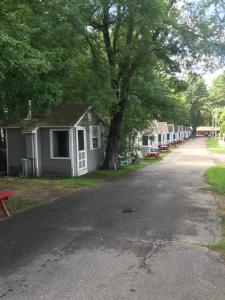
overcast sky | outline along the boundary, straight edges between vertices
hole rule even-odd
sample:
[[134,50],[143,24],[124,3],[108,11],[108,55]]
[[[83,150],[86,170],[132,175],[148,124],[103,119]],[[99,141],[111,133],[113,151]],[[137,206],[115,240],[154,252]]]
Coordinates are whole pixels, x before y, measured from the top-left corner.
[[220,68],[222,69],[218,69],[218,70],[213,72],[209,72],[203,75],[204,78],[207,85],[210,86],[215,78],[219,75],[223,73],[225,70],[225,68]]

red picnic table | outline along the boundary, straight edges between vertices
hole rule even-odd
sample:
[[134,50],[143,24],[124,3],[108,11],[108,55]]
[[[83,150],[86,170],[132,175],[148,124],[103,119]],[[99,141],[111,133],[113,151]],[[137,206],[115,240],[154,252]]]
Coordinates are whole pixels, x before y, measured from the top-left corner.
[[168,145],[171,147],[176,147],[176,142],[172,142]]
[[169,150],[169,146],[159,146],[159,150],[161,151],[165,151]]
[[145,158],[154,158],[159,159],[160,157],[160,153],[157,151],[152,152],[154,151],[146,153],[144,155]]
[[16,193],[12,192],[3,192],[5,193],[1,193],[0,196],[0,207],[4,215],[4,216],[9,217],[10,215],[10,213],[5,204],[4,201],[8,200],[10,196],[14,195]]

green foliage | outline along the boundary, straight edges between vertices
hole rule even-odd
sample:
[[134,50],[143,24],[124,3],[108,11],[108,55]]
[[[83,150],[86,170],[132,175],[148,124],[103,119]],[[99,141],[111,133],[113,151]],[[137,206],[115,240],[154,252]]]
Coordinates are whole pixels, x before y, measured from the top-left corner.
[[214,81],[212,86],[210,90],[210,93],[211,103],[213,107],[221,107],[225,106],[225,73],[222,73],[224,74],[218,76]]
[[[190,121],[197,127],[198,120],[208,120],[209,113],[205,101],[199,100],[201,95],[205,100],[205,87],[200,81],[197,89],[195,81],[188,83],[187,99],[184,98],[185,82],[176,79],[177,72],[191,67],[200,62],[206,67],[220,64],[224,57],[224,45],[221,41],[224,25],[223,1],[202,0],[185,2],[177,6],[176,1],[164,0],[143,1],[129,0],[124,1],[116,0],[61,0],[57,1],[53,0],[32,1],[28,0],[1,0],[0,5],[0,120],[14,116],[20,117],[26,114],[28,101],[30,98],[39,112],[45,113],[57,102],[62,100],[85,101],[94,106],[111,121],[119,110],[122,115],[122,125],[118,127],[116,137],[124,139],[130,126],[139,131],[152,117],[174,123],[181,123],[189,125]],[[211,92],[222,104],[223,92],[222,87],[219,93]]]
[[189,104],[190,108],[190,122],[193,129],[193,133],[195,136],[196,128],[200,125],[207,124],[208,120],[208,115],[207,117],[208,110],[207,106],[208,102],[208,93],[206,85],[203,79],[200,75],[196,74],[190,74],[187,80],[188,87],[185,93],[186,100]]

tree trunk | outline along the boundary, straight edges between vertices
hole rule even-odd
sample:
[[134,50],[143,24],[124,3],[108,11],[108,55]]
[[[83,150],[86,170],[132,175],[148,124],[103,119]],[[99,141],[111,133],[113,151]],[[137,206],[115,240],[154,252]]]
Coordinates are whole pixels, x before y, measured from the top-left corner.
[[196,136],[197,127],[195,126],[191,127],[193,128],[192,135],[193,137],[197,137]]
[[121,106],[120,110],[114,113],[113,117],[111,121],[109,133],[107,143],[106,154],[103,166],[104,169],[116,169],[120,166],[119,159],[119,150],[120,144],[119,146],[120,136],[121,127],[123,116],[124,108],[125,107]]
[[120,165],[119,159],[120,145],[120,139],[121,129],[123,118],[124,113],[128,99],[130,82],[130,78],[127,76],[125,76],[122,81],[121,90],[120,100],[115,109],[112,118],[110,125],[109,133],[108,137],[106,150],[106,154],[103,166],[104,169],[118,169]]

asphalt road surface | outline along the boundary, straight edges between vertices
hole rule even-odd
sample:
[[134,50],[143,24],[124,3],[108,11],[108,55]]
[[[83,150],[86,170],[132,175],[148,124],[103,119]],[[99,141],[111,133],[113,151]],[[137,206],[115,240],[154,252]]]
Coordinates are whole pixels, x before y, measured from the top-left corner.
[[20,213],[7,220],[0,222],[0,299],[13,299],[20,300],[41,299],[112,300],[134,299],[143,300],[225,300],[225,265],[216,253],[208,250],[204,245],[218,241],[221,236],[220,218],[216,214],[215,200],[212,194],[207,191],[203,176],[206,169],[225,158],[218,154],[212,154],[206,151],[203,138],[189,142],[169,154],[165,160],[135,173],[116,178],[97,187],[78,191],[52,203]]

